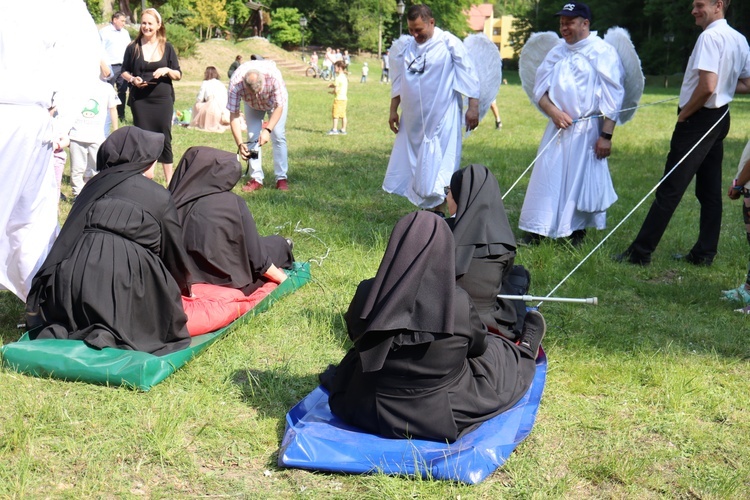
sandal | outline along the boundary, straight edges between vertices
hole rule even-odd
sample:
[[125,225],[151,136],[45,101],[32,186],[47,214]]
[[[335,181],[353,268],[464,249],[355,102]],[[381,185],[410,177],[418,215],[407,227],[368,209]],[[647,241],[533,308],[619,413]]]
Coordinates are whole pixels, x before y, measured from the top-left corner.
[[740,286],[734,289],[728,290],[723,290],[722,292],[724,300],[730,300],[740,302],[744,304],[750,304],[750,292],[746,289],[745,284],[741,284]]

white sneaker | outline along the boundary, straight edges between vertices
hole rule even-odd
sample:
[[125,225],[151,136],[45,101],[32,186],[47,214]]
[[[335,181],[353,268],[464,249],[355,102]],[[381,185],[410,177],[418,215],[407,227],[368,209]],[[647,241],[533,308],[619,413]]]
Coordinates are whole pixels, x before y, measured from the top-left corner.
[[326,134],[329,135],[337,135],[340,133],[337,130],[333,129]]

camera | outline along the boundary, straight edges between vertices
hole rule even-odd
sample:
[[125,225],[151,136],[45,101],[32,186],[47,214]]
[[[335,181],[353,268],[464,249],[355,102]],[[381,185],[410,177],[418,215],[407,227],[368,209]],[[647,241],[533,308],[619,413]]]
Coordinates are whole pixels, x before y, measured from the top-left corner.
[[258,159],[259,157],[259,150],[257,147],[257,146],[252,149],[249,150],[249,153],[248,160],[253,159]]

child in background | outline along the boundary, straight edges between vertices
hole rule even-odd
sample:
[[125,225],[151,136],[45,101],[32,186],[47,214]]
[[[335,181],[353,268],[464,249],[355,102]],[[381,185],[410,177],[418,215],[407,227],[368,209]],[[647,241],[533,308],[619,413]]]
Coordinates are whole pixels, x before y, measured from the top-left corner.
[[79,195],[85,183],[96,174],[96,156],[101,144],[109,134],[109,130],[105,131],[105,126],[108,114],[112,130],[117,130],[118,124],[117,106],[121,103],[112,85],[100,80],[93,85],[89,91],[90,97],[81,114],[74,123],[69,133],[70,143],[70,155],[71,183],[73,194],[73,201]]
[[[728,197],[733,200],[739,199],[742,195],[743,200],[742,211],[746,228],[748,244],[750,241],[750,140],[745,147],[740,160],[737,174],[728,191]],[[750,265],[749,263],[746,282],[735,289],[727,290],[723,291],[723,298],[736,301],[743,303],[746,306],[735,311],[750,314]]]
[[[344,62],[340,60],[334,63],[335,79],[334,83],[328,86],[333,89],[329,92],[334,95],[332,115],[333,122],[333,127],[328,133],[328,135],[346,135],[347,120],[346,115],[347,99],[348,81]],[[337,130],[338,119],[341,119],[341,129]]]
[[364,61],[362,69],[362,76],[360,82],[361,83],[366,83],[368,74],[369,74],[369,70],[368,63]]

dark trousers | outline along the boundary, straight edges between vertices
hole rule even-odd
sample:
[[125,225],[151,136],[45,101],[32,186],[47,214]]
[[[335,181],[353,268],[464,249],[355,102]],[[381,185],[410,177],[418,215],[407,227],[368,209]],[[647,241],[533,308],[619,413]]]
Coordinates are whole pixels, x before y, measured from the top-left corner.
[[111,66],[113,73],[109,80],[110,83],[114,83],[118,97],[122,103],[117,106],[118,119],[122,122],[125,118],[126,97],[129,84],[123,79],[121,74],[122,64],[116,64]]
[[[698,239],[690,252],[691,256],[696,259],[713,259],[717,252],[720,231],[722,211],[722,196],[721,169],[723,157],[723,140],[730,129],[730,117],[728,113],[721,121],[662,183],[656,191],[655,198],[638,235],[628,250],[633,257],[648,261],[663,235],[674,212],[693,177],[695,177],[695,194],[701,206]],[[729,106],[725,106],[716,109],[702,108],[683,122],[676,123],[671,140],[669,153],[667,157],[664,174],[669,172],[722,116]]]

